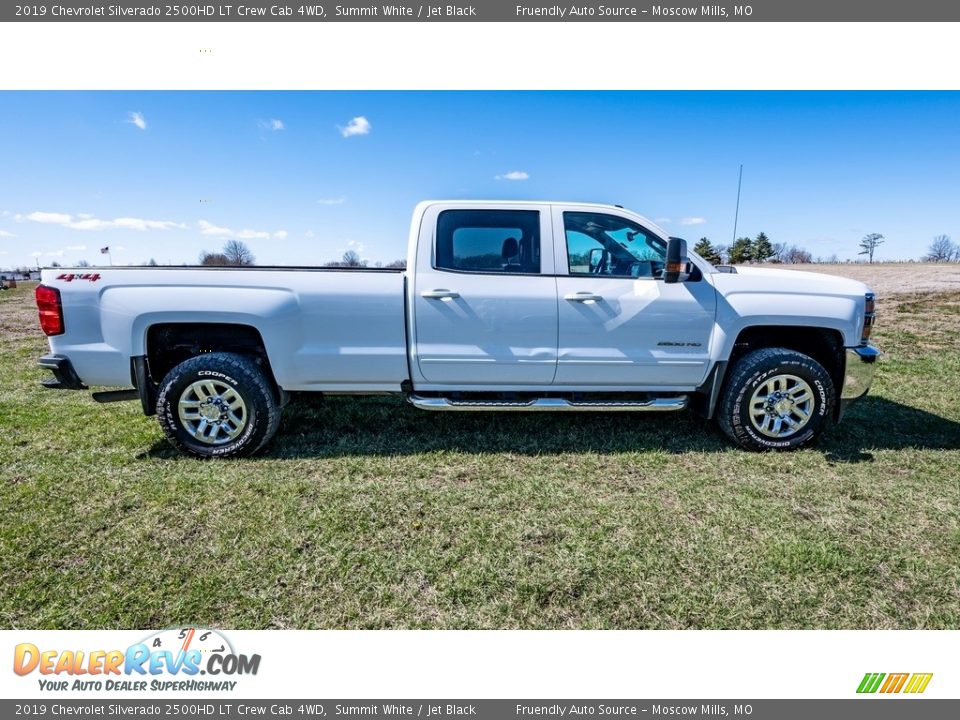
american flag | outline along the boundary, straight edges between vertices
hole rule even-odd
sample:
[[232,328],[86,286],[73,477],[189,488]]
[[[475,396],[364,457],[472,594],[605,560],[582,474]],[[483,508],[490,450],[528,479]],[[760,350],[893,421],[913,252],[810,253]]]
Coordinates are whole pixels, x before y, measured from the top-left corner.
[[109,254],[110,250],[109,246],[105,246],[107,247],[102,247],[100,250],[101,254]]

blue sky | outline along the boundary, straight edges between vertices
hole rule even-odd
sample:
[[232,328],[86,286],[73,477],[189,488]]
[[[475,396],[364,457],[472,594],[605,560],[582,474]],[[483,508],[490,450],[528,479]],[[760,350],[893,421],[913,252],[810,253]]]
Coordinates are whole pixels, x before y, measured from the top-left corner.
[[744,175],[738,235],[766,232],[773,241],[801,245],[817,256],[855,257],[861,236],[880,231],[888,240],[878,251],[878,259],[918,258],[936,234],[960,235],[960,92],[640,92],[0,92],[0,267],[105,260],[98,248],[110,245],[114,263],[195,262],[201,250],[217,250],[232,236],[245,240],[261,264],[321,264],[352,248],[373,262],[403,258],[410,210],[424,198],[559,199],[619,203],[657,220],[674,235],[728,244],[732,237],[738,165],[744,163]]

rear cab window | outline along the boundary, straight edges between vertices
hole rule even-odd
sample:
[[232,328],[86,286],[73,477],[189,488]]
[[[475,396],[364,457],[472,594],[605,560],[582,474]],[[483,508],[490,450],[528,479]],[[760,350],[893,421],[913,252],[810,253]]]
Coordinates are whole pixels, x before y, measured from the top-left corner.
[[440,212],[437,222],[435,253],[435,268],[459,272],[518,274],[539,274],[541,270],[541,247],[540,212],[536,210],[490,209],[453,209]]

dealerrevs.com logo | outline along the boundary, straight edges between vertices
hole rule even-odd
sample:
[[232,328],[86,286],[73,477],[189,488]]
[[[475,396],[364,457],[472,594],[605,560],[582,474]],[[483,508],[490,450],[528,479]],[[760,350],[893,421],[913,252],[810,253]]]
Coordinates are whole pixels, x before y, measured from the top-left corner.
[[870,694],[874,693],[889,694],[903,693],[908,694],[916,694],[923,693],[933,677],[933,673],[867,673],[864,676],[855,692],[861,694]]
[[36,674],[40,689],[46,691],[100,691],[123,692],[162,691],[231,691],[236,688],[238,676],[257,675],[262,656],[237,653],[228,639],[219,631],[196,627],[182,627],[160,631],[122,650],[46,649],[30,643],[19,643],[14,650],[13,670],[19,677]]

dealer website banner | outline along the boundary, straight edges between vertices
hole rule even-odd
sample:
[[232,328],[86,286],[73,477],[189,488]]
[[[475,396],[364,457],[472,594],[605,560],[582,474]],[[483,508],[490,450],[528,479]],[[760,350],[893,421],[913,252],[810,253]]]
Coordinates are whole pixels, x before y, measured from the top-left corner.
[[[393,632],[231,631],[185,626],[149,633],[134,631],[4,631],[0,636],[10,655],[3,683],[4,708],[19,716],[151,714],[172,717],[238,717],[251,715],[345,717],[368,716],[524,718],[607,717],[689,715],[700,717],[896,717],[943,718],[957,711],[958,680],[950,648],[957,639],[957,632],[928,632],[903,642],[896,632],[590,632]],[[770,663],[755,664],[754,657],[770,658]]]
[[759,0],[737,4],[572,2],[333,3],[41,0],[0,6],[0,718],[104,717],[566,720],[575,718],[934,719],[960,717],[960,309],[960,87],[955,44],[960,5],[926,0]]

